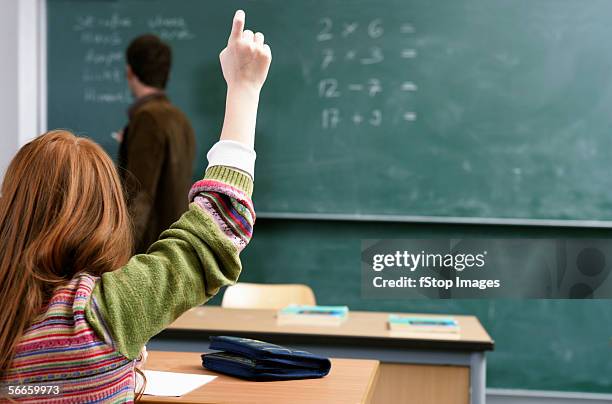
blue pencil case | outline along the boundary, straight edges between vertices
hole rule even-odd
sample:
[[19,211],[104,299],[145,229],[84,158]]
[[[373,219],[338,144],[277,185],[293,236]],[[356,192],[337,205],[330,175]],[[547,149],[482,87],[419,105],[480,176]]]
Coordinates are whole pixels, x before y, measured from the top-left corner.
[[205,369],[249,380],[258,381],[286,380],[324,377],[329,373],[331,366],[330,359],[304,351],[300,351],[256,340],[226,336],[211,336],[210,349],[222,351],[202,355],[202,364]]

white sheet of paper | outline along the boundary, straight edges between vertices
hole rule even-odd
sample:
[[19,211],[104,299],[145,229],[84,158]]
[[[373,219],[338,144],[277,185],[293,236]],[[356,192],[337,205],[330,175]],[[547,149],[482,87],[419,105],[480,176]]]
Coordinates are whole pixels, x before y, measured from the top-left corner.
[[161,371],[145,370],[144,373],[146,376],[147,381],[144,393],[146,395],[151,395],[173,397],[178,397],[188,393],[197,388],[214,380],[216,376],[196,374],[192,374],[168,372]]

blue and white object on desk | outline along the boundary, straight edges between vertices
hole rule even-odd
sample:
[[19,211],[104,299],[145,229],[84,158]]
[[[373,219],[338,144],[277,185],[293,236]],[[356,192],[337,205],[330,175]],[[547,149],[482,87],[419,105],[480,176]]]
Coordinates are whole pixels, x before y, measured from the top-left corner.
[[427,333],[458,333],[460,328],[458,323],[453,317],[422,317],[397,315],[391,314],[388,319],[389,329],[393,331],[420,332]]
[[329,359],[312,353],[280,346],[257,340],[227,336],[211,336],[210,349],[222,351],[201,355],[203,368],[249,380],[260,381],[285,380],[315,378],[325,377],[329,372],[332,364]]
[[290,305],[280,310],[277,314],[277,325],[301,325],[324,326],[336,326],[342,324],[348,317],[349,310],[347,306],[318,306],[296,305]]

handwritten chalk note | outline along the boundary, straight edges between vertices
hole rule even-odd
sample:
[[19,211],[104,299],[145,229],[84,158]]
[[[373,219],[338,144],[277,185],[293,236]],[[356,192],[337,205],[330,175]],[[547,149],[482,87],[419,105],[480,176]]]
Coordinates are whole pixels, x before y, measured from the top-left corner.
[[145,32],[152,32],[172,45],[180,42],[192,40],[196,38],[195,34],[184,17],[180,16],[157,14],[151,18],[142,17],[131,17],[118,12],[114,12],[99,16],[87,14],[80,14],[75,18],[71,29],[80,44],[86,45],[82,58],[81,82],[83,83],[83,99],[84,103],[105,104],[122,104],[126,106],[134,100],[128,90],[125,80],[125,49],[134,37]]

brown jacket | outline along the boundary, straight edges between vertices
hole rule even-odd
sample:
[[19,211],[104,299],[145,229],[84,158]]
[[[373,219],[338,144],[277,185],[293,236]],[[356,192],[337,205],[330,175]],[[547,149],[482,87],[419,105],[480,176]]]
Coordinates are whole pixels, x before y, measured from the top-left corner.
[[121,174],[127,194],[128,205],[134,223],[135,253],[144,253],[153,242],[157,240],[161,232],[175,222],[188,207],[188,192],[191,186],[194,155],[196,146],[194,132],[186,116],[169,102],[168,98],[162,92],[145,97],[137,101],[129,110],[129,122],[123,133],[123,138],[119,151],[119,162]]

